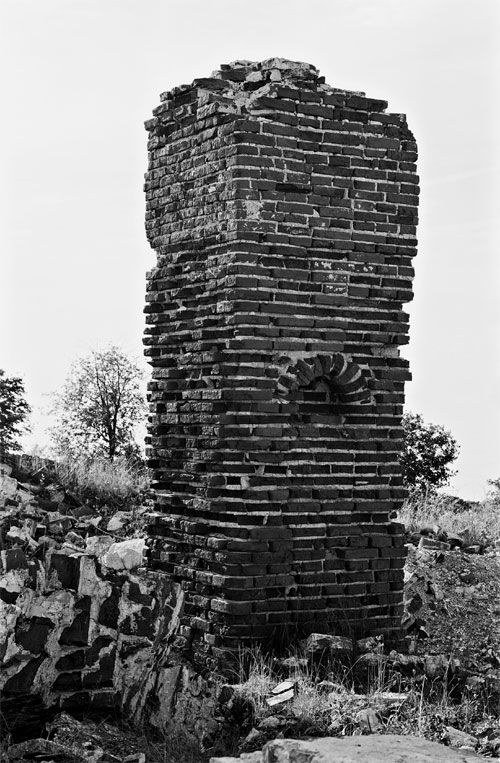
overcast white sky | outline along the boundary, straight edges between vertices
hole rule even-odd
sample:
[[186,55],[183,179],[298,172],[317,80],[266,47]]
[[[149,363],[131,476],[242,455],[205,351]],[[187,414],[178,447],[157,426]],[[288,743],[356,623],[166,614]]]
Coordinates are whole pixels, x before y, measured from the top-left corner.
[[[143,174],[146,168],[146,134],[142,125],[159,101],[159,92],[209,74],[221,64],[240,58],[256,60],[277,56],[314,63],[332,86],[361,91],[389,101],[389,111],[406,113],[420,148],[421,210],[414,301],[411,305],[411,345],[405,353],[412,363],[413,381],[407,386],[407,408],[451,430],[462,448],[452,489],[464,497],[483,498],[487,479],[500,477],[500,272],[498,211],[500,158],[496,139],[499,128],[500,2],[490,0],[251,0],[0,0],[0,60],[3,76],[0,142],[2,157],[0,186],[2,266],[0,302],[0,369],[24,378],[29,400],[36,410],[46,403],[46,394],[61,387],[73,358],[113,341],[140,357],[146,271],[154,262],[144,234]],[[37,412],[32,441],[44,443],[43,420]]]

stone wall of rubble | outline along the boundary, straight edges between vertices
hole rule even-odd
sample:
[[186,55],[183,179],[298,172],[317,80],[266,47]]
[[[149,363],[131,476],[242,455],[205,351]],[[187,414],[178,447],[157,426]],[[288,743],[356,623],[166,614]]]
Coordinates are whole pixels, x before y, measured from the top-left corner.
[[[61,488],[53,488],[51,500],[41,498],[49,492],[40,486],[21,483],[10,474],[10,467],[0,464],[0,690],[3,720],[8,730],[22,728],[25,734],[32,724],[37,729],[46,708],[58,708],[75,713],[120,709],[138,722],[142,722],[144,708],[156,691],[158,679],[165,685],[164,665],[157,664],[174,643],[183,596],[179,585],[166,576],[146,569],[143,565],[144,540],[140,538],[114,539],[110,532],[96,530],[96,516],[88,515],[92,509],[68,506]],[[165,688],[159,687],[157,698],[158,703]],[[149,706],[152,723],[156,719]]]
[[209,77],[164,93],[147,126],[149,163],[146,179],[146,230],[158,261],[148,280],[146,351],[153,369],[150,386],[149,462],[158,499],[150,523],[150,567],[168,572],[187,594],[180,634],[200,658],[239,646],[242,640],[263,640],[285,632],[288,638],[313,632],[394,633],[399,626],[402,609],[404,549],[401,528],[389,520],[405,496],[398,459],[402,440],[401,418],[409,363],[400,357],[399,346],[408,342],[408,317],[401,306],[411,299],[418,202],[417,148],[404,116],[386,112],[387,102],[327,86],[313,66],[275,58],[261,63],[234,62]]

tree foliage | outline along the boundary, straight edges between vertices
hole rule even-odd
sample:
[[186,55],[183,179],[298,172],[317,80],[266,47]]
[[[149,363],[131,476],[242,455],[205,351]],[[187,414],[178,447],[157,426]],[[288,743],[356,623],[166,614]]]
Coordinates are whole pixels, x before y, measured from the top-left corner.
[[121,349],[114,345],[100,352],[94,351],[73,364],[61,392],[54,396],[54,412],[57,418],[57,425],[50,431],[57,451],[76,455],[105,456],[111,460],[117,455],[125,455],[136,447],[134,436],[135,425],[145,416],[145,398],[140,386],[143,372]]
[[20,445],[18,439],[23,432],[28,430],[26,420],[30,413],[31,409],[25,399],[25,391],[22,379],[18,377],[7,377],[4,371],[0,369],[0,453],[20,450]]
[[488,479],[487,481],[489,486],[487,497],[490,502],[497,508],[500,508],[500,477],[495,479]]
[[425,422],[420,414],[406,413],[403,417],[402,423],[404,432],[404,445],[400,460],[403,470],[404,479],[408,487],[419,490],[444,486],[455,473],[451,468],[452,462],[458,457],[459,447],[450,432],[446,431],[442,426]]

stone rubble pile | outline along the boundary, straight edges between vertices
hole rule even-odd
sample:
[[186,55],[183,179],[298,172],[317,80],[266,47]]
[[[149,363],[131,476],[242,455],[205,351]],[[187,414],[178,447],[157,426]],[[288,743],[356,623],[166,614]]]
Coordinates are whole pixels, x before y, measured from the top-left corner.
[[486,548],[485,543],[472,542],[469,531],[465,530],[458,534],[448,533],[441,527],[437,524],[431,526],[425,525],[420,528],[418,532],[407,533],[408,541],[413,545],[417,545],[421,548],[437,551],[448,551],[454,549],[461,549],[464,553],[473,554],[480,554],[484,552]]
[[132,730],[103,721],[96,723],[89,719],[79,720],[62,711],[46,725],[47,738],[32,739],[9,746],[4,758],[0,757],[0,763],[20,763],[34,760],[45,763],[146,763],[146,756],[143,751],[144,739]]
[[3,719],[9,730],[36,728],[47,716],[46,708],[101,710],[120,707],[129,701],[135,707],[140,700],[140,686],[144,679],[142,672],[151,661],[153,645],[172,614],[178,588],[164,576],[146,570],[143,565],[144,538],[120,538],[98,528],[99,521],[91,507],[81,506],[57,486],[17,482],[10,467],[4,464],[0,468],[0,680]]
[[113,541],[130,534],[132,524],[148,509],[139,507],[134,511],[117,510],[108,504],[96,505],[95,500],[84,502],[58,482],[55,470],[49,466],[42,466],[34,473],[24,473],[24,481],[14,476],[19,474],[17,468],[13,473],[13,466],[0,462],[0,535],[2,539],[3,549],[22,546],[27,557],[40,555],[48,548],[54,548],[63,552],[71,553],[85,548],[88,543],[95,542],[97,535],[104,544],[107,535]]
[[[424,603],[432,610],[439,606],[446,608],[443,592],[436,583],[432,571],[434,564],[442,561],[446,552],[453,551],[465,554],[477,555],[487,553],[495,553],[495,551],[488,551],[485,544],[471,542],[470,533],[466,530],[459,534],[449,534],[437,524],[432,526],[422,526],[418,532],[406,532],[410,553],[415,555],[415,550],[421,561],[411,571],[408,564],[405,569],[404,592],[404,614],[402,622],[403,627],[407,634],[420,638],[424,638],[429,635],[426,624],[421,615]],[[478,586],[470,585],[473,581],[473,576],[464,572],[460,576],[459,585],[464,584],[464,594],[478,594]]]

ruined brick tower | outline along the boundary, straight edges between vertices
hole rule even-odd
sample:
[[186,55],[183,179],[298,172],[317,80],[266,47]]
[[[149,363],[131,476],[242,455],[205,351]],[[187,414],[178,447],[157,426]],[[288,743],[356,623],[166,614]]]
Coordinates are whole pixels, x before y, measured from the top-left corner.
[[180,632],[198,652],[234,647],[243,640],[266,640],[278,632],[390,633],[399,627],[402,605],[404,549],[400,526],[389,521],[404,495],[398,459],[407,364],[397,348],[408,341],[408,317],[401,306],[411,299],[418,196],[416,145],[403,115],[385,113],[386,102],[327,86],[312,65],[275,59],[257,63],[238,60],[211,76],[165,93],[146,126],[149,132],[149,169],[146,177],[147,233],[158,263],[148,276],[146,351],[152,367],[148,456],[157,498],[150,526],[152,567],[169,572],[185,589]]

